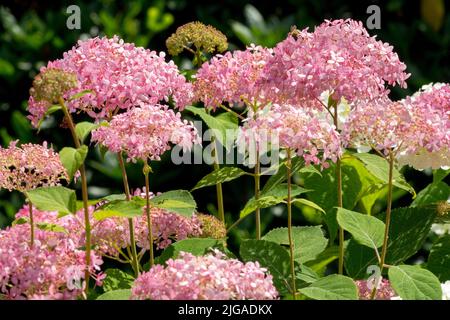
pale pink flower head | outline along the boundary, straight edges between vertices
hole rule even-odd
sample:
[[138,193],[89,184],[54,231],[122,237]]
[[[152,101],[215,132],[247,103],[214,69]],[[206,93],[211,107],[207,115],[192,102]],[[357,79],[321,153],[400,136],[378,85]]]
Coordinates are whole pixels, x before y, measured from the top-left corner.
[[144,300],[148,299],[155,300],[269,300],[278,298],[278,293],[272,282],[272,276],[268,274],[266,268],[261,268],[258,262],[251,262],[243,263],[236,259],[228,259],[221,251],[216,250],[211,254],[197,257],[189,253],[181,252],[179,258],[167,260],[167,266],[156,265],[147,272],[142,274],[136,279],[132,289],[131,299]]
[[[79,86],[63,95],[70,112],[84,111],[94,118],[108,118],[118,109],[129,109],[142,102],[154,104],[171,99],[179,109],[183,109],[193,99],[192,86],[179,71],[173,61],[165,62],[165,52],[158,53],[141,47],[137,47],[131,43],[126,43],[116,35],[112,38],[104,37],[78,41],[77,45],[64,54],[63,58],[48,63],[47,67],[42,68],[41,73],[48,69],[56,68],[76,74]],[[30,118],[35,126],[44,115],[46,110],[40,102],[30,98],[29,105]],[[92,92],[79,98],[68,101],[72,94],[88,90]]]
[[262,96],[257,82],[269,58],[272,54],[271,49],[261,47],[252,45],[243,51],[237,50],[214,56],[209,62],[205,62],[197,72],[194,84],[194,90],[196,99],[203,102],[207,108],[211,108],[215,109],[223,103],[236,104],[244,104],[257,105],[264,100]]
[[199,143],[199,139],[196,128],[188,121],[181,119],[181,114],[175,112],[166,106],[160,105],[151,105],[143,104],[124,113],[114,116],[107,126],[102,126],[92,132],[92,140],[105,146],[112,152],[123,152],[127,154],[129,160],[134,161],[137,159],[148,160],[146,159],[159,160],[161,155],[166,151],[170,149],[172,145],[177,145],[183,148],[183,150],[189,150],[194,143]]
[[[395,292],[391,286],[389,280],[383,279],[379,282],[377,289],[375,300],[390,300],[395,296]],[[357,280],[356,283],[359,293],[359,300],[371,300],[372,288],[367,280]]]
[[[30,224],[18,224],[0,231],[0,295],[8,299],[76,299],[82,295],[85,282],[85,252],[64,232],[43,231],[36,227],[34,244],[31,248],[29,244]],[[91,255],[91,264],[89,268],[90,275],[99,285],[102,277],[99,272],[102,259],[92,250]],[[44,212],[34,209],[36,222],[56,223],[58,212]],[[17,218],[28,216],[28,208],[23,208],[16,216]]]
[[240,130],[238,138],[238,143],[250,143],[254,138],[257,144],[265,145],[264,139],[268,138],[272,139],[283,149],[290,149],[291,151],[304,158],[306,165],[312,164],[319,165],[325,168],[329,166],[327,160],[335,161],[342,155],[342,151],[339,134],[326,118],[320,117],[313,113],[291,105],[282,105],[274,104],[270,108],[266,108],[259,111],[253,116],[249,117],[244,125]]
[[285,102],[293,104],[321,108],[318,98],[325,90],[331,92],[334,100],[339,102],[343,97],[350,103],[356,100],[363,100],[374,99],[384,92],[386,84],[406,87],[406,80],[410,75],[405,73],[406,65],[401,62],[391,46],[370,36],[362,23],[349,19],[344,20],[327,20],[315,29],[312,33],[305,29],[301,31],[295,30],[289,34],[287,38],[276,46],[273,58],[268,61],[262,74],[263,78],[261,84],[265,91],[267,98],[273,102]]
[[61,162],[58,154],[48,147],[46,141],[42,145],[34,144],[24,144],[17,147],[17,141],[12,141],[8,148],[0,148],[0,188],[4,188],[10,190],[17,190],[23,192],[39,187],[54,186],[59,185],[61,180],[69,180],[67,173]]

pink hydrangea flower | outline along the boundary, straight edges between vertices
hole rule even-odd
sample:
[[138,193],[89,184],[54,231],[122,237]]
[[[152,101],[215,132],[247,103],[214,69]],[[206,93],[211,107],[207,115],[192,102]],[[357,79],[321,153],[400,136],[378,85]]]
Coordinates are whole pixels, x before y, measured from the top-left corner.
[[306,165],[313,164],[320,164],[324,167],[328,167],[327,159],[335,162],[340,157],[342,153],[339,134],[332,125],[330,125],[327,119],[318,116],[301,108],[295,107],[291,105],[281,105],[275,104],[267,108],[259,111],[253,116],[246,120],[245,124],[240,130],[238,138],[238,143],[244,142],[249,143],[253,138],[258,143],[265,144],[261,140],[266,138],[275,139],[279,147],[292,150],[299,156],[303,157]]
[[251,262],[243,263],[236,259],[227,259],[224,254],[216,249],[212,254],[196,257],[189,253],[181,252],[178,259],[171,259],[167,261],[167,266],[156,265],[147,272],[142,274],[136,279],[132,289],[131,299],[174,300],[261,300],[277,299],[278,293],[272,282],[272,277],[265,268],[261,268],[258,262]]
[[404,72],[406,68],[405,64],[401,62],[391,46],[370,36],[362,23],[349,19],[344,20],[326,20],[311,33],[306,29],[301,31],[295,30],[283,41],[274,48],[274,57],[268,60],[262,74],[261,85],[268,101],[320,108],[322,107],[318,99],[323,92],[330,91],[334,100],[339,102],[343,97],[350,103],[356,100],[374,99],[384,92],[386,84],[392,85],[397,84],[406,87],[406,79],[410,76]]
[[[48,68],[55,68],[76,74],[79,83],[78,87],[67,92],[64,97],[71,112],[83,111],[95,118],[108,118],[118,109],[129,109],[142,102],[153,104],[172,99],[178,108],[183,109],[193,99],[192,86],[179,71],[173,61],[165,62],[165,52],[158,53],[141,47],[137,47],[131,43],[126,43],[115,35],[113,38],[94,38],[78,42],[72,49],[64,53],[63,58],[48,63],[47,67],[42,68],[41,72]],[[43,102],[30,99],[29,104],[30,118],[35,126],[44,115],[47,108]],[[85,90],[90,90],[94,93],[87,94],[80,98],[68,101],[72,95]]]
[[[382,279],[379,284],[378,286],[376,295],[375,299],[378,300],[391,300],[396,295],[395,292],[391,286],[389,281],[385,279]],[[366,280],[358,280],[357,279],[356,284],[358,288],[360,301],[361,300],[370,300],[371,298],[372,289],[368,287],[368,281]]]
[[240,104],[244,103],[254,105],[259,103],[262,99],[260,89],[257,83],[266,64],[266,62],[272,54],[271,49],[267,49],[259,46],[251,46],[243,51],[237,50],[213,57],[210,61],[203,64],[196,74],[196,80],[194,84],[194,90],[196,99],[202,101],[206,107],[216,108],[225,102],[232,104]]
[[8,148],[0,148],[0,188],[4,188],[10,190],[17,190],[22,192],[44,186],[52,186],[59,185],[61,180],[69,180],[68,175],[60,160],[59,155],[50,148],[48,148],[45,141],[43,145],[31,144],[25,144],[17,147],[17,141],[12,141]]
[[[0,294],[9,299],[75,299],[83,294],[85,262],[85,252],[79,249],[76,243],[69,238],[66,233],[45,231],[39,229],[35,230],[35,244],[30,248],[29,239],[30,228],[29,224],[19,224],[0,231]],[[99,285],[103,276],[99,272],[103,260],[92,251],[90,270],[91,275]],[[58,213],[46,213],[35,210],[36,218],[55,221]],[[17,218],[28,214],[24,212],[20,212]]]
[[173,111],[166,106],[160,105],[149,105],[145,104],[115,116],[107,126],[102,126],[92,132],[92,140],[105,146],[112,152],[125,152],[128,156],[128,160],[135,161],[139,159],[145,160],[149,159],[154,160],[160,160],[160,157],[163,153],[171,148],[171,144],[180,146],[185,150],[190,149],[194,143],[199,143],[199,139],[196,128],[190,122],[181,119],[181,114]]

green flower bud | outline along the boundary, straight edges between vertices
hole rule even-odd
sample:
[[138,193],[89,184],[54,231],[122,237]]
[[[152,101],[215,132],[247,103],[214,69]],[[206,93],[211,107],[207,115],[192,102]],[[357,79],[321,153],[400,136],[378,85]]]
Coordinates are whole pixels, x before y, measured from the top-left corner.
[[203,214],[200,213],[196,215],[199,221],[200,221],[202,233],[201,237],[205,238],[222,239],[226,237],[226,228],[223,222],[219,220],[215,217],[211,215]]

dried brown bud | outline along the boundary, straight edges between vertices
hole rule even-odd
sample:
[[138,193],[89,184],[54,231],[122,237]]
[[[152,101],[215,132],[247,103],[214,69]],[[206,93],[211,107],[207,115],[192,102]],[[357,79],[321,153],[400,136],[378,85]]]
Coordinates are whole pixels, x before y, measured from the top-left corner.
[[37,101],[45,101],[51,103],[57,103],[59,98],[63,96],[66,92],[77,87],[77,78],[75,74],[58,69],[51,68],[53,69],[47,69],[36,76],[33,81],[33,85],[30,91],[30,95]]
[[202,233],[201,237],[205,238],[222,239],[226,237],[226,229],[224,223],[215,217],[211,215],[203,214],[200,213],[196,215],[199,221],[200,221]]

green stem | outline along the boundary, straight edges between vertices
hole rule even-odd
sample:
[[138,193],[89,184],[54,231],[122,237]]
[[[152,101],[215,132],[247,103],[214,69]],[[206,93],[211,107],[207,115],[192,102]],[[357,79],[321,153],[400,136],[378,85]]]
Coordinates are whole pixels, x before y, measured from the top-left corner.
[[148,226],[149,249],[150,253],[150,269],[154,264],[154,257],[153,242],[152,225],[152,221],[150,209],[150,205],[149,186],[149,173],[151,169],[150,168],[147,162],[145,162],[144,169],[145,182],[146,190],[146,211]]
[[34,225],[33,210],[33,206],[30,200],[28,198],[29,206],[29,212],[30,234],[30,247],[33,247],[34,243]]
[[[86,172],[84,162],[79,169],[81,178],[82,196],[84,212],[85,226],[85,258],[86,262],[85,279],[86,283],[85,292],[87,296],[89,289],[89,284],[90,274],[89,270],[91,262],[91,229],[89,215],[88,195],[87,184]],[[80,148],[81,144],[76,134],[75,127],[73,120],[63,100],[60,96],[59,101],[68,124],[76,148]]]
[[287,199],[288,221],[288,235],[289,241],[290,259],[290,263],[292,286],[292,291],[293,299],[296,300],[295,264],[294,259],[294,243],[292,237],[292,210],[291,187],[291,166],[292,168],[291,159],[291,153],[290,149],[287,149],[287,160],[286,164],[287,182]]
[[[338,207],[343,208],[342,183],[342,174],[341,161],[339,157],[336,162],[336,167],[335,172],[337,183],[337,193]],[[339,250],[338,269],[338,273],[343,275],[344,255],[344,232],[343,228],[339,227]],[[337,131],[339,130],[338,125],[338,114],[337,105],[338,104],[334,103],[334,112],[333,119],[335,127]]]
[[[133,269],[137,278],[138,274],[139,276],[139,264],[137,256],[136,244],[135,240],[134,227],[133,219],[132,218],[128,218],[129,226],[130,240],[130,244],[132,252],[132,258],[131,260]],[[129,185],[125,166],[122,155],[122,153],[118,153],[118,156],[119,164],[122,174],[122,178],[127,202],[131,200]]]
[[[393,179],[394,156],[392,152],[390,152],[388,160],[389,166],[388,190],[387,199],[386,219],[385,224],[385,228],[384,237],[381,255],[380,260],[380,275],[382,275],[383,270],[386,265],[385,263],[387,251],[389,234],[391,216],[392,204]],[[372,290],[371,299],[375,299],[377,290],[376,284]]]
[[[259,199],[260,193],[260,171],[259,156],[259,152],[257,149],[256,154],[256,160],[254,176],[255,193],[254,197],[256,201]],[[255,211],[256,227],[256,239],[259,240],[261,239],[261,225],[260,210],[259,206],[258,206]]]
[[[223,199],[223,194],[222,183],[220,182],[216,184],[217,203],[219,219],[223,222],[225,222],[224,206]],[[220,170],[219,157],[218,159],[217,148],[217,144],[213,138],[212,144],[213,142],[214,144],[214,148],[213,146],[212,154],[214,161],[213,165],[214,167],[215,172],[216,171]]]

